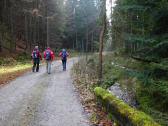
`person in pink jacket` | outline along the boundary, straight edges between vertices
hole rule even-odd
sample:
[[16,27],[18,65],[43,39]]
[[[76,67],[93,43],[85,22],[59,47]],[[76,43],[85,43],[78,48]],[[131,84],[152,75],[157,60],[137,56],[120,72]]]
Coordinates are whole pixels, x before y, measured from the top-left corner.
[[51,74],[51,64],[54,59],[54,53],[50,48],[49,46],[44,52],[44,58],[46,61],[46,65],[47,63],[46,69],[48,74]]

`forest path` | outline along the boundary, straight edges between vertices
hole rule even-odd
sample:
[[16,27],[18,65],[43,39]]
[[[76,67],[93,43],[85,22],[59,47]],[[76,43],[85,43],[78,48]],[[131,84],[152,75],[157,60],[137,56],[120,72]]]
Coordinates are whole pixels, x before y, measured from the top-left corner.
[[8,85],[5,86],[0,89],[0,126],[89,126],[88,120],[84,114],[82,107],[79,101],[80,101],[74,88],[70,74],[70,69],[77,60],[76,58],[68,60],[67,71],[62,71],[62,66],[60,61],[53,62],[52,67],[52,72],[49,76],[46,72],[45,66],[40,66],[40,73],[35,73],[29,72],[13,81]]

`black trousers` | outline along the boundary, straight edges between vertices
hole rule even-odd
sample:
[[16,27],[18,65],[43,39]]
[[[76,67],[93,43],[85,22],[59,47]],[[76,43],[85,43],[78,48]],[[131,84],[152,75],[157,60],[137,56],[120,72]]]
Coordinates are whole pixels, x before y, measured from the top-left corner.
[[67,60],[62,60],[63,69],[65,72],[66,68],[66,64]]
[[35,72],[35,69],[37,73],[39,71],[39,67],[40,59],[38,57],[37,59],[33,59],[33,66],[32,71]]

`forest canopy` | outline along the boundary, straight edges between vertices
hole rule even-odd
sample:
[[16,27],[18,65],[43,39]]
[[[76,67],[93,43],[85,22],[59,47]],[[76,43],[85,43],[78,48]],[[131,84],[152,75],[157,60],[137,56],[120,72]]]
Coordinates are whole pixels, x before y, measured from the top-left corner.
[[25,50],[29,52],[35,45],[39,45],[40,48],[43,49],[49,46],[53,47],[55,49],[63,47],[79,50],[86,51],[93,51],[98,49],[97,46],[98,38],[100,29],[98,24],[98,20],[100,12],[100,0],[1,0],[0,3],[0,51],[5,50],[12,51],[21,50],[25,51]]
[[[162,58],[166,58],[165,56],[163,57],[163,55],[168,53],[168,47],[167,49],[168,39],[168,1],[166,0],[159,0],[161,1],[155,0],[131,0],[133,1],[127,0],[117,0],[116,5],[113,9],[114,11],[112,14],[112,48],[115,49],[123,48],[126,52],[133,54],[137,54],[139,57],[143,57],[143,58],[148,56],[149,60],[153,61],[152,57]],[[153,60],[157,63],[156,59]]]

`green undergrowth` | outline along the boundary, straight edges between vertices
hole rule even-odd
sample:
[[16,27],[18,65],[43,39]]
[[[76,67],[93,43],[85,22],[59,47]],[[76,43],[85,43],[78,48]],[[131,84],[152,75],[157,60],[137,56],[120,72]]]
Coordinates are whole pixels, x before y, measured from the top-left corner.
[[13,56],[8,56],[0,57],[0,66],[11,66],[19,64],[23,64],[30,63],[31,57],[30,59],[30,54],[22,53],[20,54],[18,54],[12,57]]
[[[97,96],[99,101],[103,104],[103,106],[107,108],[108,112],[112,112],[112,113],[115,117],[117,120],[119,124],[125,124],[127,126],[161,126],[155,122],[151,117],[147,115],[143,112],[137,110],[124,103],[123,101],[118,99],[114,96],[104,89],[99,87],[96,87],[94,91],[96,95]],[[109,111],[110,110],[112,111]]]
[[24,53],[22,54],[20,54],[14,57],[0,57],[0,75],[11,73],[18,72],[16,71],[21,71],[26,69],[31,68],[32,64],[30,58],[30,56]]
[[[168,106],[167,108],[168,102],[168,76],[167,69],[168,65],[167,63],[167,59],[162,60],[160,63],[147,63],[135,60],[126,56],[117,54],[113,53],[115,54],[106,55],[104,58],[104,82],[110,82],[112,86],[112,84],[116,82],[120,83],[122,87],[126,87],[134,93],[139,104],[139,109],[151,115],[155,120],[161,124],[166,126],[168,123]],[[107,88],[111,85],[109,83],[104,83],[103,87]]]
[[74,50],[67,50],[70,55],[70,57],[78,57],[79,54],[80,53]]
[[[168,106],[167,108],[168,102],[168,78],[166,70],[167,68],[167,59],[162,60],[160,63],[148,63],[136,60],[129,57],[130,56],[123,55],[116,53],[112,53],[105,55],[103,61],[103,80],[102,85],[99,85],[105,89],[106,89],[110,87],[115,83],[120,83],[121,86],[124,90],[125,88],[131,92],[132,92],[133,96],[134,96],[138,103],[138,109],[139,109],[152,116],[156,121],[165,126],[168,124]],[[97,55],[94,55],[89,57],[87,63],[88,70],[89,75],[90,79],[94,75],[96,74],[98,66],[98,59]],[[94,73],[92,76],[92,71]]]
[[[167,126],[168,122],[168,106],[167,108],[168,102],[168,78],[166,74],[167,64],[167,60],[165,59],[160,63],[159,64],[155,63],[148,63],[140,61],[133,59],[128,56],[119,54],[120,53],[112,53],[105,55],[103,58],[103,80],[101,85],[100,86],[105,89],[106,89],[112,86],[113,84],[118,83],[120,84],[121,88],[125,89],[125,88],[130,92],[132,92],[134,98],[137,100],[138,104],[138,109],[150,115],[154,118],[155,121],[164,126]],[[91,88],[92,92],[93,90],[97,85],[97,83],[95,80],[97,79],[98,67],[98,55],[92,55],[94,56],[89,56],[86,61],[86,58],[83,58],[83,62],[82,60],[77,68],[80,69],[80,74],[84,73],[88,76],[84,76],[85,79],[90,81],[94,80],[94,85],[93,83]]]

